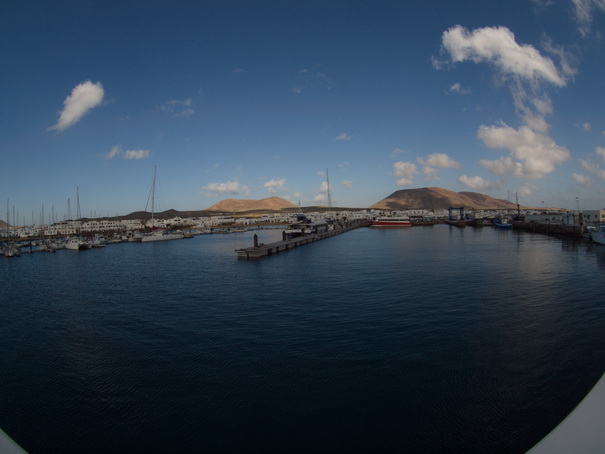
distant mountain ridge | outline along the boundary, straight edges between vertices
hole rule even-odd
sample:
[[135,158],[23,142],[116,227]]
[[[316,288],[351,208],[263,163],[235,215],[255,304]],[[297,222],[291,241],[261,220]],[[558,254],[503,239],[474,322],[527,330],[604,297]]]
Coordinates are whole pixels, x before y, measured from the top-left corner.
[[278,210],[288,208],[294,208],[297,206],[284,199],[275,196],[258,200],[236,199],[226,199],[221,201],[206,209],[206,211],[237,212],[260,210]]
[[406,189],[397,191],[371,206],[370,208],[388,210],[421,209],[432,210],[447,209],[450,207],[463,207],[466,209],[517,209],[516,204],[502,199],[496,199],[483,194],[472,192],[457,192],[437,187],[426,187],[428,188]]

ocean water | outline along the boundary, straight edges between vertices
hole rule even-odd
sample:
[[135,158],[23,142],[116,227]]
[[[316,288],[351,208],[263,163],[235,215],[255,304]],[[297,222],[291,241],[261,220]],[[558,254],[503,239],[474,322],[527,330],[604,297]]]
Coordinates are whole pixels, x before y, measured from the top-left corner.
[[124,243],[87,251],[32,254],[0,261],[0,308],[2,316],[0,335],[0,427],[29,452],[461,452],[525,452],[545,435],[583,398],[605,370],[605,297],[605,246],[521,232],[439,226],[397,229],[363,228],[257,261],[238,261],[234,249],[251,246],[254,232],[266,243],[280,239],[280,230],[268,230],[157,243]]

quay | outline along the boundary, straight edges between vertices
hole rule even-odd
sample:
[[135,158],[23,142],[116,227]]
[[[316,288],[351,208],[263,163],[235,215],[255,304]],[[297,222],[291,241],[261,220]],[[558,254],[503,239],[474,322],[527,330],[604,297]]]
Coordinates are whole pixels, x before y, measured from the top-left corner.
[[254,246],[236,250],[238,259],[243,260],[254,260],[259,259],[298,247],[304,245],[347,232],[369,224],[362,222],[353,222],[344,226],[323,232],[301,236],[268,244],[258,243],[258,237],[254,235]]

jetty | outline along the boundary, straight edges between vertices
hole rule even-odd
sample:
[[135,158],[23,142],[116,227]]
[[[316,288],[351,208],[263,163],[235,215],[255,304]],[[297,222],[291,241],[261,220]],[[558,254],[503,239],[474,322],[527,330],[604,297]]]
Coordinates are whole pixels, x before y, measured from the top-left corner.
[[254,235],[254,246],[236,250],[238,259],[243,260],[254,260],[259,259],[315,242],[338,235],[353,230],[362,226],[367,226],[368,222],[350,222],[343,226],[340,226],[328,231],[306,235],[267,244],[259,243],[257,235]]

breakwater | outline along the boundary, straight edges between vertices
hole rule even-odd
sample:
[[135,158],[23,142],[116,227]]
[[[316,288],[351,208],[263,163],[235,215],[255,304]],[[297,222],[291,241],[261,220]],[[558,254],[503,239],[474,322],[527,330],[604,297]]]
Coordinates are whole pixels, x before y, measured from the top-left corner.
[[345,226],[337,228],[324,232],[301,236],[290,239],[286,239],[268,244],[259,243],[255,234],[254,241],[254,246],[236,250],[238,259],[245,260],[254,260],[259,259],[298,247],[344,233],[362,226],[367,225],[367,223],[358,222],[354,222]]
[[513,219],[512,223],[514,229],[522,230],[534,233],[538,233],[559,236],[582,238],[586,232],[586,229],[584,225],[574,225],[556,224],[540,223],[536,222],[514,221]]

